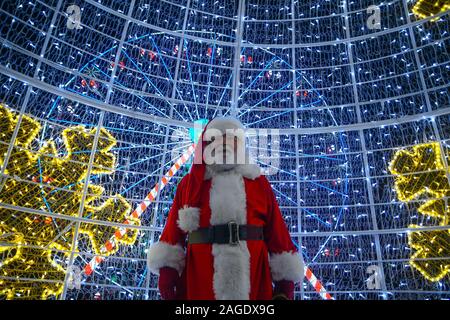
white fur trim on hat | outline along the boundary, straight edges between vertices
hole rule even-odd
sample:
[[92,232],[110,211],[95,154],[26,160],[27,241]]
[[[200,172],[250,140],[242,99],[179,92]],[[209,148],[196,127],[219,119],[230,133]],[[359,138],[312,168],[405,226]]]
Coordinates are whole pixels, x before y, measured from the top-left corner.
[[190,232],[195,230],[198,229],[199,225],[200,217],[200,209],[195,207],[186,207],[188,208],[179,209],[178,212],[178,219],[177,223],[180,229],[186,232]]
[[281,253],[276,253],[270,254],[269,261],[273,281],[286,280],[295,282],[299,282],[303,280],[304,274],[304,262],[302,256],[297,252],[283,252]]
[[147,262],[149,270],[155,274],[159,275],[159,269],[163,267],[171,267],[177,270],[180,275],[184,269],[185,263],[185,254],[184,250],[182,246],[178,244],[172,245],[166,242],[161,241],[154,244],[149,248],[147,256]]
[[208,125],[207,124],[207,129],[216,129],[222,132],[222,133],[226,133],[227,128],[228,129],[240,129],[245,130],[245,128],[243,124],[237,119],[233,117],[219,117],[212,119]]

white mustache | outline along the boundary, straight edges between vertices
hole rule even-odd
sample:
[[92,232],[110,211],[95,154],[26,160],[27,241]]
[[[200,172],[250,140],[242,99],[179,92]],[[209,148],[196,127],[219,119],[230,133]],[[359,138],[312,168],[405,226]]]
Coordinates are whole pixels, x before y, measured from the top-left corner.
[[217,146],[217,147],[213,149],[216,154],[234,154],[234,148],[228,145],[225,145],[225,149],[223,146]]

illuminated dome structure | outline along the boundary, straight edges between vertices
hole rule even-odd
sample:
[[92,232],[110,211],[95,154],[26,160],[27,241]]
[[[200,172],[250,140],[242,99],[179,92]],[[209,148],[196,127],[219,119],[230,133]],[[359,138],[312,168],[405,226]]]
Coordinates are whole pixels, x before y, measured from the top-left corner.
[[450,237],[449,216],[450,174],[448,166],[450,130],[449,1],[428,0],[391,0],[377,3],[367,0],[144,0],[140,1],[102,0],[21,0],[0,2],[1,31],[0,66],[0,298],[17,299],[160,299],[156,276],[146,270],[146,252],[151,243],[158,240],[179,181],[188,170],[196,134],[193,127],[218,115],[234,115],[256,133],[267,132],[270,143],[259,143],[260,135],[248,136],[256,161],[265,168],[292,236],[307,264],[305,282],[296,285],[295,299],[450,299]]

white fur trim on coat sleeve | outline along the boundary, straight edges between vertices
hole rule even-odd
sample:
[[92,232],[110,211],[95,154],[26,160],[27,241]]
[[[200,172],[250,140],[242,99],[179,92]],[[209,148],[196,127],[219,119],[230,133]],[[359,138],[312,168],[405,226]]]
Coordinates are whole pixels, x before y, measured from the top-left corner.
[[270,254],[269,259],[272,277],[273,281],[286,280],[295,282],[299,282],[303,280],[304,272],[304,262],[302,256],[297,252],[284,252],[280,253],[276,253]]
[[171,267],[177,270],[181,274],[184,268],[185,264],[185,254],[184,250],[182,246],[178,244],[172,245],[166,242],[161,241],[154,244],[149,248],[147,256],[147,262],[149,270],[155,274],[159,275],[159,269],[163,267]]
[[198,229],[199,225],[200,217],[200,209],[195,207],[189,207],[181,209],[178,212],[178,219],[177,223],[180,229],[186,232],[190,232],[195,230]]

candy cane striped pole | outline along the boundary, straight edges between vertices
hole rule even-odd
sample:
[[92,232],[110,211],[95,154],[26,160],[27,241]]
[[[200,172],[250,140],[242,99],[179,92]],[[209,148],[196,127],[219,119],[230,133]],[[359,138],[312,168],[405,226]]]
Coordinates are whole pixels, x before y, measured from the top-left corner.
[[312,272],[310,268],[308,266],[305,270],[305,276],[310,283],[323,299],[328,300],[333,300],[333,298],[326,290],[321,283]]
[[[142,214],[155,199],[159,191],[163,189],[177,172],[187,161],[191,156],[195,149],[195,144],[192,144],[188,149],[174,164],[162,178],[160,182],[156,184],[147,196],[136,208],[132,213],[131,216],[136,219],[139,219]],[[120,239],[127,233],[127,228],[120,227],[110,239],[101,247],[100,252],[105,253],[109,252],[113,250],[116,244],[116,240]],[[84,270],[85,274],[89,276],[95,269],[104,259],[104,257],[96,256],[85,266]],[[125,220],[124,224],[129,224],[129,220]]]

